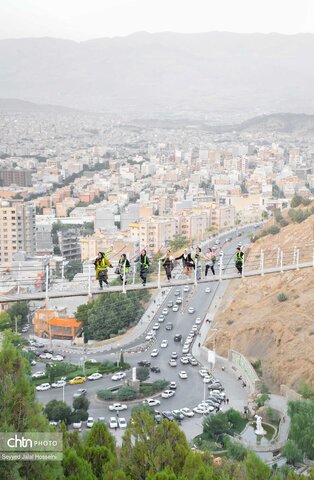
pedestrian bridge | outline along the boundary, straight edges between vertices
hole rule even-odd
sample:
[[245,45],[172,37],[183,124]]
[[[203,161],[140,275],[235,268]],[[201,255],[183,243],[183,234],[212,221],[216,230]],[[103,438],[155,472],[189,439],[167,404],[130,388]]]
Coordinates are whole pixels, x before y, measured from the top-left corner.
[[259,276],[278,274],[289,271],[314,268],[314,251],[313,244],[286,250],[276,248],[258,252],[248,253],[245,259],[242,274],[237,271],[234,265],[234,255],[219,255],[215,264],[215,276],[209,271],[208,277],[204,277],[204,265],[199,265],[199,269],[195,269],[190,277],[178,272],[173,279],[168,283],[160,261],[156,265],[155,272],[149,275],[147,285],[143,287],[136,275],[136,265],[133,266],[133,273],[129,274],[127,286],[117,285],[106,287],[102,290],[97,289],[91,264],[85,273],[79,274],[79,281],[67,282],[62,274],[59,278],[49,278],[49,269],[47,268],[44,284],[40,291],[28,291],[34,288],[34,282],[39,281],[36,273],[28,272],[27,281],[20,277],[13,281],[3,278],[3,272],[0,271],[0,303],[10,303],[20,301],[43,301],[48,304],[49,299],[72,297],[86,297],[90,299],[96,295],[105,294],[112,292],[125,292],[141,289],[161,289],[167,287],[180,287],[185,285],[210,284],[217,281],[221,282],[236,279],[251,278]]

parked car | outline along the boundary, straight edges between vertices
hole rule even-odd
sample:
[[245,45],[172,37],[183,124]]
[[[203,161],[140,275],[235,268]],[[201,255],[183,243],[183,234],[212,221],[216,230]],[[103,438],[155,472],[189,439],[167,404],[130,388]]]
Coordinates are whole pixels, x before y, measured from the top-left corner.
[[118,381],[124,378],[125,378],[126,375],[125,372],[118,372],[116,373],[110,378],[114,381]]
[[154,330],[158,330],[160,328],[160,324],[159,323],[155,323],[152,328]]
[[152,371],[150,372],[156,373],[160,373],[160,367],[156,366],[152,366],[150,370]]
[[162,414],[163,417],[169,421],[174,421],[175,419],[175,418],[171,411],[163,411]]
[[187,360],[189,360],[189,363],[193,366],[198,366],[198,361],[193,357],[191,357]]
[[64,380],[58,380],[58,381],[51,384],[51,387],[54,388],[61,388],[63,387],[68,383]]
[[194,412],[189,408],[185,407],[186,408],[181,408],[180,411],[185,417],[192,417],[194,416]]
[[201,318],[199,317],[198,316],[195,320],[195,324],[198,325],[202,324],[201,323]]
[[93,417],[88,417],[86,425],[87,428],[92,428],[94,424],[94,420]]
[[171,381],[169,385],[169,389],[174,390],[177,388],[177,385],[175,381]]
[[122,418],[118,418],[118,424],[119,428],[123,429],[126,428],[127,428],[127,423],[125,418],[121,417]]
[[49,361],[52,357],[52,354],[51,354],[47,352],[48,353],[43,353],[38,356],[42,359],[49,359]]
[[152,340],[155,336],[155,332],[148,332],[145,338],[146,341],[148,341]]
[[113,429],[118,428],[118,423],[116,417],[110,417],[109,424],[109,428]]
[[175,394],[174,390],[166,390],[161,393],[161,397],[166,399],[169,398],[170,398],[175,395]]
[[81,429],[82,427],[82,421],[77,421],[79,422],[74,422],[72,425],[74,430],[75,429]]
[[97,422],[100,423],[105,423],[105,417],[101,416],[99,418],[98,416]]
[[43,383],[43,384],[36,386],[36,390],[39,391],[43,391],[47,390],[51,388],[51,385],[48,383]]
[[159,350],[157,349],[153,349],[150,355],[152,356],[150,357],[157,357],[159,353]]
[[109,410],[112,411],[118,411],[127,410],[127,405],[118,403],[113,403],[115,404],[109,405]]
[[175,419],[176,420],[181,421],[185,418],[181,411],[179,410],[173,410],[172,413]]
[[85,382],[87,380],[86,377],[82,376],[78,376],[70,380],[69,381],[68,383],[72,385],[76,384],[80,384]]
[[85,395],[87,394],[87,390],[82,388],[80,389],[78,389],[74,394],[73,392],[73,397],[76,398],[81,397],[79,396]]
[[92,374],[87,377],[90,380],[97,380],[101,378],[102,378],[103,375],[99,373],[96,372]]

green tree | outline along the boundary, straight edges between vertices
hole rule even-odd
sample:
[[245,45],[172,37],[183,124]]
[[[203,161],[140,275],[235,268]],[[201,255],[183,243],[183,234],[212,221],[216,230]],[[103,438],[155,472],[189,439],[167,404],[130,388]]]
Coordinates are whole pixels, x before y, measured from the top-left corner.
[[73,403],[73,409],[76,410],[83,410],[88,411],[89,406],[90,402],[89,401],[84,395],[80,395],[79,397],[74,398]]
[[265,480],[269,478],[271,471],[269,467],[259,458],[253,453],[249,452],[244,463],[246,471],[246,476],[247,480]]
[[308,399],[314,401],[314,387],[312,387],[306,384],[304,384],[300,387],[299,392],[303,397],[303,398]]
[[293,440],[287,440],[282,451],[283,456],[285,456],[288,464],[296,465],[296,463],[298,463],[302,461],[303,457],[303,455],[301,451]]
[[296,402],[289,402],[288,412],[291,418],[291,421],[289,435],[289,439],[294,441],[297,446],[310,460],[314,460],[314,444],[313,440],[314,422],[314,401],[302,401]]
[[248,449],[243,445],[239,442],[232,441],[229,439],[224,441],[227,452],[228,458],[233,460],[242,461],[245,459],[248,453]]
[[56,400],[55,398],[47,403],[44,409],[44,413],[46,414],[49,421],[63,421],[67,424],[71,423],[70,422],[71,416],[71,409],[65,402]]
[[88,415],[89,416],[87,411],[83,409],[79,409],[77,410],[76,410],[71,413],[70,422],[71,423],[76,423],[81,421],[85,421],[88,419]]
[[0,330],[2,331],[5,329],[9,328],[12,324],[12,320],[10,316],[7,312],[1,312],[0,315]]
[[73,448],[68,448],[64,451],[64,455],[62,463],[64,476],[66,479],[73,480],[97,480],[88,461],[83,458],[81,458]]
[[15,317],[19,317],[19,324],[22,325],[27,322],[30,311],[28,304],[25,302],[22,301],[14,303],[8,310],[8,313],[13,321]]
[[290,202],[291,208],[295,208],[301,205],[302,205],[303,197],[299,195],[294,195],[291,200],[291,204]]
[[189,241],[185,236],[179,235],[175,235],[173,239],[169,242],[169,246],[172,251],[175,252],[189,245],[190,242]]
[[221,439],[223,434],[227,434],[231,432],[231,424],[229,423],[227,415],[224,413],[220,412],[215,415],[209,415],[205,417],[203,424],[203,435],[205,439],[212,440],[217,440]]
[[137,367],[136,370],[136,377],[140,382],[144,382],[150,375],[150,371],[149,368],[145,367]]
[[82,262],[79,260],[70,260],[66,268],[65,274],[65,278],[69,280],[71,282],[77,273],[81,273],[83,270]]

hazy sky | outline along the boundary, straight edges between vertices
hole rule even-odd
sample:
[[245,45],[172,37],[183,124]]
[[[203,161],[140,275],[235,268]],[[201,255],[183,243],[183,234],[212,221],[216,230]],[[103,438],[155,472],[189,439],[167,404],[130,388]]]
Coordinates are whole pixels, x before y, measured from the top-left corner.
[[290,34],[305,32],[314,33],[314,0],[0,0],[0,38],[15,38],[36,36],[49,36],[65,38],[81,41],[92,38],[112,36],[123,36],[138,31],[159,32],[163,31],[184,32],[226,31],[241,32],[260,32],[264,33],[275,32]]

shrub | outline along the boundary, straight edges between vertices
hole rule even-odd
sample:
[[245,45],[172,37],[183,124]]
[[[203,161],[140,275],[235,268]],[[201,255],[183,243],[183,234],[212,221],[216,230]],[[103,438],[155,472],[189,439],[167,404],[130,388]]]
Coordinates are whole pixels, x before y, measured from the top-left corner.
[[267,231],[268,234],[270,234],[274,235],[279,233],[280,231],[280,227],[276,225],[274,225],[270,227]]
[[117,398],[119,401],[132,400],[136,398],[137,397],[137,393],[133,388],[126,385],[120,388],[117,393]]
[[282,292],[277,295],[277,299],[279,302],[283,302],[288,300],[288,298],[286,294]]
[[154,382],[153,382],[152,386],[153,392],[157,392],[163,390],[167,388],[170,382],[164,379],[160,379],[162,380],[158,380]]
[[88,418],[88,412],[85,410],[76,410],[72,412],[70,419],[71,423],[75,423],[81,421],[86,421]]
[[114,396],[112,391],[106,389],[97,391],[97,397],[103,400],[112,400]]
[[149,376],[150,374],[150,370],[146,367],[137,367],[136,370],[136,377],[140,382],[144,382]]
[[269,399],[269,395],[267,393],[263,393],[257,400],[256,403],[259,408],[265,405],[265,402]]

